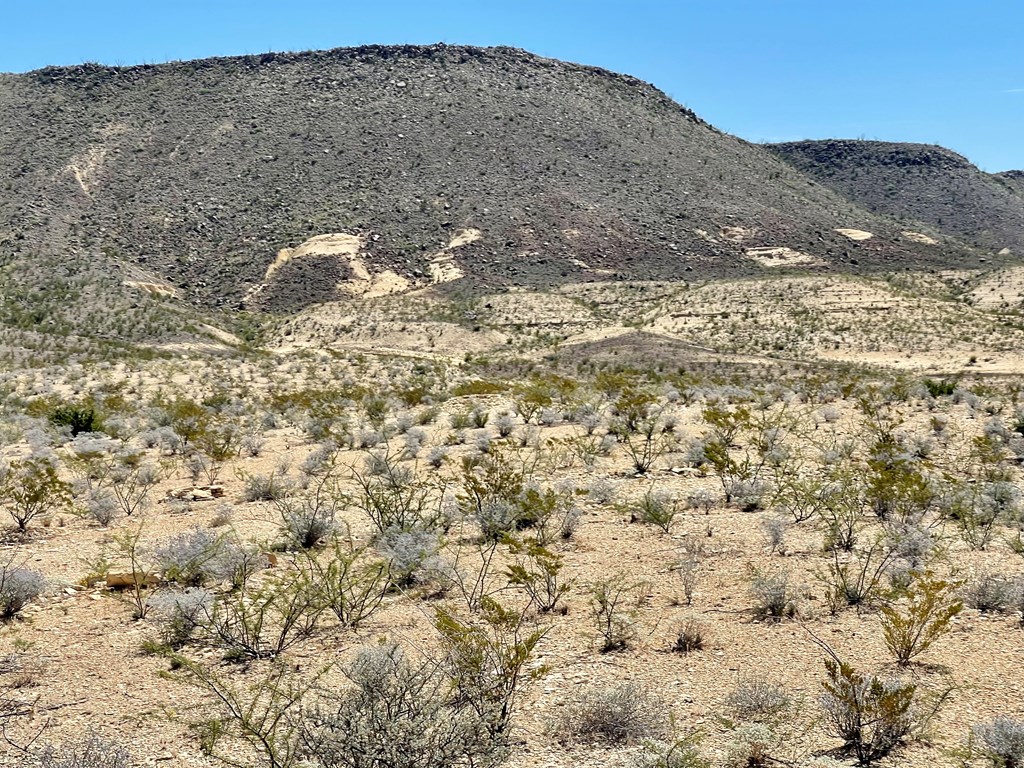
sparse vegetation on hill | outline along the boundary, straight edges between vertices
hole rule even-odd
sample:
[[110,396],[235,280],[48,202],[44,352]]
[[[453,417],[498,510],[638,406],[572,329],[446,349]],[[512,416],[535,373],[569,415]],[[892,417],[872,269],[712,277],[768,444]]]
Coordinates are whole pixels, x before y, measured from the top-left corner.
[[[989,250],[866,212],[757,147],[719,133],[652,87],[627,77],[502,49],[431,46],[351,49],[118,68],[84,65],[0,78],[0,252],[0,510],[0,765],[69,767],[150,765],[390,768],[592,766],[651,768],[829,768],[853,764],[1009,768],[1021,762],[1019,656],[1024,618],[1024,322],[1024,278],[1012,255],[978,269]],[[927,167],[959,179],[976,172],[937,149]],[[889,173],[916,173],[919,150],[895,147]],[[992,183],[1011,196],[1015,175]],[[984,219],[984,200],[964,213]]]
[[[348,293],[381,292],[465,273],[474,283],[539,286],[617,276],[626,279],[672,279],[758,272],[780,252],[803,254],[796,261],[842,269],[956,264],[967,252],[954,242],[939,250],[902,238],[896,224],[858,208],[758,147],[717,131],[652,87],[627,76],[541,58],[521,51],[437,45],[362,48],[217,59],[123,68],[87,65],[0,76],[0,110],[6,117],[0,140],[0,176],[10,180],[0,194],[0,244],[20,270],[51,255],[81,254],[110,274],[124,273],[137,292],[160,293],[211,308],[287,311]],[[873,242],[858,244],[836,231],[850,227],[873,232]],[[350,237],[292,251],[313,238],[334,233]]]
[[[904,236],[921,240],[921,235],[954,237],[996,253],[1007,247],[1020,255],[1024,250],[1024,191],[1015,172],[991,175],[981,171],[960,155],[939,146],[856,140],[822,140],[764,145],[771,151],[811,178],[869,211],[895,218],[912,231]],[[926,233],[913,232],[922,225]]]

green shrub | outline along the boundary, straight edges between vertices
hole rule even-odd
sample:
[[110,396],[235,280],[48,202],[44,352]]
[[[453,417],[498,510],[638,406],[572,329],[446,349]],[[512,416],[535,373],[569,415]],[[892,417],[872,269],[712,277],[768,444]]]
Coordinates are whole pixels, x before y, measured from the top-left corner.
[[861,764],[868,764],[890,753],[911,733],[914,723],[912,715],[916,686],[893,679],[883,679],[876,676],[865,676],[833,654],[825,662],[827,677],[823,684],[824,692],[821,703],[829,729],[844,742],[844,748],[854,754]]
[[932,572],[928,571],[917,575],[907,592],[907,603],[903,611],[895,605],[884,605],[881,609],[883,635],[888,648],[900,665],[906,665],[915,657],[927,650],[933,642],[948,631],[950,622],[963,609],[963,603],[952,594],[957,585],[937,578]]
[[4,469],[0,482],[0,502],[15,521],[20,531],[25,532],[32,520],[55,509],[69,506],[72,500],[71,485],[60,478],[55,462],[48,457],[31,457],[26,459],[13,461]]
[[591,584],[591,614],[599,634],[602,653],[627,649],[636,637],[636,621],[639,608],[646,596],[649,586],[644,582],[636,582],[629,580],[625,574],[620,573]]
[[62,405],[53,410],[50,415],[50,421],[56,426],[69,428],[72,438],[82,433],[88,433],[100,431],[101,427],[101,419],[93,407],[82,405]]

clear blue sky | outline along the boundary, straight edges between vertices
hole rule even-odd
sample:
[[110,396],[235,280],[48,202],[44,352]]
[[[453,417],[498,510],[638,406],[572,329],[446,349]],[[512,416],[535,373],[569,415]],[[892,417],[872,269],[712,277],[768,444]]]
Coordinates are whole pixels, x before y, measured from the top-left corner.
[[605,67],[650,81],[724,131],[755,141],[839,137],[939,143],[962,153],[985,170],[1024,169],[1024,0],[860,0],[734,0],[613,2],[565,0],[498,2],[458,0],[387,1],[235,0],[77,0],[0,0],[0,71],[19,72],[47,65],[95,61],[121,65],[211,56],[382,43],[455,43],[516,46],[547,56]]

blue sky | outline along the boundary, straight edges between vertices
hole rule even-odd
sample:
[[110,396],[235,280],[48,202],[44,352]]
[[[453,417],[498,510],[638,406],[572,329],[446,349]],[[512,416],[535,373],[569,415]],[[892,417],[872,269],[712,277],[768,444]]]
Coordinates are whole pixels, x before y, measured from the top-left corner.
[[211,56],[382,43],[456,43],[517,46],[544,55],[610,68],[650,81],[721,129],[756,142],[833,137],[940,143],[961,153],[987,171],[1024,168],[1024,0],[860,0],[735,0],[614,2],[565,0],[498,2],[443,0],[353,2],[194,0],[76,1],[0,0],[0,71],[19,72],[47,65],[95,61],[121,65]]

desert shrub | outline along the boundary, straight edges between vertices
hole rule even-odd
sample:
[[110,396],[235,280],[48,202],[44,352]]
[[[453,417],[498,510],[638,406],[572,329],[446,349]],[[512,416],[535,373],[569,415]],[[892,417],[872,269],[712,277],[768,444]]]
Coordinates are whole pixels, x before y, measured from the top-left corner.
[[664,532],[669,533],[672,525],[680,511],[680,503],[672,494],[666,491],[648,488],[631,511],[631,521],[638,521],[656,526]]
[[93,406],[69,404],[56,407],[50,414],[50,420],[55,426],[68,429],[73,438],[80,434],[98,432],[101,428],[101,419]]
[[545,547],[535,539],[520,540],[509,536],[505,541],[508,545],[510,554],[518,559],[505,570],[509,584],[521,587],[529,596],[531,605],[535,605],[541,613],[554,611],[562,597],[571,590],[571,581],[562,577],[563,558]]
[[484,539],[490,541],[497,541],[519,527],[519,514],[521,510],[515,500],[499,499],[488,499],[481,502],[476,508],[475,518]]
[[343,627],[356,627],[375,613],[380,607],[391,585],[387,563],[367,557],[365,550],[335,541],[330,553],[326,558],[308,557],[304,566],[311,588],[317,596],[320,603],[333,612]]
[[207,568],[220,554],[223,541],[221,536],[213,531],[196,528],[190,531],[178,534],[159,544],[153,549],[152,556],[162,579],[176,582],[184,586],[198,586],[211,578]]
[[371,449],[376,447],[385,441],[385,437],[383,433],[374,429],[365,429],[359,431],[354,440],[355,445],[360,448],[366,450]]
[[428,438],[426,431],[419,428],[410,428],[405,433],[405,453],[409,456],[414,458],[418,456]]
[[742,678],[737,685],[726,697],[726,704],[739,720],[771,721],[783,713],[791,705],[791,699],[780,684],[761,676],[754,675]]
[[242,453],[247,456],[252,457],[257,457],[262,454],[266,445],[266,439],[258,433],[254,432],[250,432],[241,437],[239,446]]
[[5,565],[0,568],[0,620],[9,620],[19,614],[26,605],[40,595],[45,590],[46,583],[42,574],[36,571],[17,566]]
[[515,431],[516,421],[514,415],[505,411],[495,419],[494,425],[500,437],[509,437]]
[[500,714],[488,708],[479,710],[470,702],[459,697],[450,679],[439,666],[427,661],[414,664],[396,645],[386,645],[361,651],[345,672],[353,687],[332,703],[324,696],[300,724],[300,738],[307,750],[320,764],[348,768],[385,765],[391,768],[431,768],[456,765],[497,766],[508,754],[507,736],[498,725]]
[[619,484],[608,478],[599,478],[592,481],[587,488],[587,494],[588,498],[602,504],[607,504],[614,500],[619,490]]
[[697,619],[690,617],[681,622],[677,627],[672,650],[676,652],[686,654],[696,651],[703,650],[706,644],[706,635],[704,627]]
[[489,421],[490,413],[486,408],[477,406],[470,413],[470,420],[473,427],[477,429],[484,429]]
[[765,537],[770,553],[774,553],[785,554],[786,546],[785,541],[787,532],[790,524],[787,518],[779,517],[764,520],[759,524]]
[[156,467],[134,460],[131,455],[121,453],[110,469],[106,481],[124,513],[129,517],[145,509],[149,501],[149,494],[160,479],[160,472]]
[[399,435],[405,435],[413,426],[415,421],[412,415],[408,413],[403,413],[396,418],[390,429],[384,430],[389,433],[392,432]]
[[646,597],[648,587],[647,583],[631,581],[625,574],[619,573],[606,579],[597,581],[590,585],[591,601],[591,615],[598,631],[601,644],[600,648],[603,653],[626,649],[637,638],[636,621],[639,608]]
[[883,538],[878,538],[868,547],[846,556],[841,555],[838,549],[831,549],[832,556],[827,573],[823,576],[826,587],[826,602],[831,612],[836,614],[846,607],[869,605],[884,595],[884,578],[891,564],[898,559],[896,553],[888,548]]
[[855,755],[861,764],[868,764],[888,754],[910,734],[914,726],[912,711],[916,689],[914,685],[894,679],[884,679],[859,673],[850,665],[833,655],[825,660],[827,677],[823,683],[824,691],[820,702],[830,731],[844,741],[844,748]]
[[328,440],[317,445],[299,465],[299,471],[307,478],[321,478],[330,475],[334,468],[339,448],[335,442]]
[[859,481],[848,475],[842,475],[819,491],[816,501],[815,509],[823,528],[823,543],[826,550],[852,551],[858,540],[863,514],[863,506],[866,502]]
[[779,742],[779,737],[769,725],[759,722],[745,724],[741,724],[732,731],[730,740],[726,747],[723,768],[766,768],[776,762],[771,754]]
[[642,751],[631,755],[627,764],[629,768],[711,768],[712,763],[700,753],[697,741],[694,735],[674,742],[650,741],[646,742]]
[[561,507],[560,513],[553,521],[557,529],[558,535],[562,540],[569,540],[574,536],[579,527],[582,518],[582,514],[581,510],[574,506]]
[[255,587],[247,585],[233,592],[222,595],[209,610],[204,609],[198,616],[198,627],[203,636],[222,648],[225,660],[238,661],[273,658],[313,633],[326,606],[319,600],[319,596],[306,579],[271,579]]
[[213,514],[211,517],[209,525],[214,528],[230,525],[234,517],[234,508],[230,502],[222,502],[213,507]]
[[676,444],[673,420],[665,418],[665,405],[659,405],[653,392],[626,387],[612,405],[612,419],[609,425],[609,434],[613,435],[629,458],[633,468],[639,474],[646,474],[656,461]]
[[551,427],[562,422],[564,417],[562,412],[553,408],[542,408],[537,417],[538,424],[545,427]]
[[937,544],[930,530],[917,525],[894,522],[886,524],[885,533],[885,546],[901,561],[908,564],[912,569],[923,570],[935,552]]
[[666,738],[670,730],[670,708],[666,702],[636,683],[627,682],[608,687],[593,687],[584,691],[568,705],[558,729],[559,735],[570,741],[589,743],[602,743],[615,745],[636,743],[646,739]]
[[376,539],[376,548],[387,561],[390,578],[398,586],[409,586],[418,581],[426,578],[441,565],[438,555],[440,548],[440,539],[436,532],[428,530],[403,530],[398,527],[387,530]]
[[338,528],[336,510],[341,500],[329,493],[322,493],[323,487],[318,485],[315,493],[298,496],[288,496],[275,500],[275,505],[281,517],[281,531],[284,535],[288,546],[299,549],[310,549],[318,546],[337,532]]
[[1014,483],[1003,480],[995,480],[983,483],[954,485],[939,499],[938,506],[945,519],[950,520],[956,525],[963,540],[973,549],[984,550],[989,546],[1000,522],[1008,521],[1019,513],[1021,502],[1021,493]]
[[68,506],[72,500],[71,485],[60,478],[54,459],[44,456],[33,456],[26,459],[13,461],[7,466],[0,469],[0,502],[12,517],[19,530],[25,532],[32,520],[53,510]]
[[120,510],[120,506],[117,500],[111,492],[104,488],[93,488],[86,496],[84,503],[86,514],[104,528],[109,526],[116,518]]
[[528,621],[521,610],[507,608],[485,595],[480,600],[478,613],[471,623],[442,608],[435,609],[434,625],[441,639],[443,669],[452,681],[454,694],[481,713],[494,713],[486,719],[488,731],[502,737],[506,735],[523,683],[537,677],[543,672],[531,664],[538,644],[548,629]]
[[432,449],[431,450],[427,457],[427,462],[429,466],[435,469],[439,469],[444,463],[447,453],[445,448],[439,446]]
[[418,480],[412,467],[400,466],[389,454],[371,454],[368,459],[366,472],[353,475],[360,491],[353,501],[367,515],[379,534],[392,530],[420,530],[447,529],[449,522],[443,510],[445,483],[432,480]]
[[[301,750],[299,726],[306,721],[299,712],[311,690],[326,672],[327,668],[300,677],[292,664],[272,663],[262,667],[266,673],[245,675],[245,684],[236,683],[237,675],[227,675],[175,653],[171,661],[180,671],[177,676],[184,681],[212,695],[219,709],[218,716],[196,723],[195,728],[203,752],[229,765],[259,765],[268,768],[296,768]],[[245,748],[250,752],[247,760],[241,757]]]
[[495,451],[489,455],[475,458],[464,459],[461,473],[462,491],[457,497],[461,511],[465,516],[475,518],[479,523],[486,539],[498,539],[519,527],[522,509],[520,503],[525,487],[526,468],[511,452]]
[[965,604],[984,613],[999,613],[1011,610],[1015,607],[1015,602],[1022,585],[1015,579],[1002,574],[988,573],[983,573],[970,580],[963,588],[962,595]]
[[165,646],[172,649],[180,648],[193,638],[204,617],[209,615],[213,608],[214,594],[205,588],[192,587],[182,590],[172,590],[160,591],[150,596],[147,601],[151,615],[158,616],[161,642]]
[[37,757],[27,758],[28,762],[21,764],[28,768],[134,768],[137,764],[128,750],[117,743],[94,734],[79,740],[57,745],[46,745]]
[[917,575],[907,591],[906,604],[902,611],[897,605],[882,605],[881,612],[883,635],[887,646],[899,664],[906,665],[916,656],[928,649],[933,642],[948,631],[950,622],[963,609],[963,603],[952,595],[956,585],[938,578],[932,573],[927,571]]
[[986,723],[975,725],[972,730],[980,750],[989,758],[994,768],[1021,768],[1024,764],[1024,720],[1004,716],[1000,716]]
[[718,499],[716,495],[706,489],[698,489],[687,495],[686,502],[688,508],[702,511],[705,515],[710,514],[711,509],[713,509],[717,503]]
[[162,579],[175,582],[182,586],[196,586],[216,582],[228,582],[237,586],[244,582],[251,574],[265,566],[265,559],[257,547],[241,543],[208,529],[196,528],[176,535],[154,547],[152,558]]
[[450,422],[452,429],[457,430],[467,429],[471,427],[473,422],[472,414],[471,410],[462,412],[452,413],[450,416]]
[[285,473],[280,468],[276,468],[269,474],[252,474],[241,472],[239,474],[243,481],[243,497],[246,502],[269,501],[277,501],[283,499],[291,489]]
[[684,595],[684,600],[686,605],[692,605],[699,574],[700,557],[699,553],[687,552],[684,551],[680,556],[675,568],[679,576]]
[[750,575],[751,581],[750,590],[755,602],[754,609],[755,613],[759,618],[777,621],[795,616],[797,611],[796,596],[790,584],[788,572],[779,570],[771,573],[766,573],[753,568]]
[[957,381],[949,379],[939,379],[925,378],[922,383],[931,397],[936,398],[946,396],[952,396],[957,387]]
[[488,454],[491,450],[491,443],[492,439],[490,435],[485,432],[477,433],[474,443],[476,451],[480,454]]
[[726,497],[729,501],[744,511],[749,512],[764,508],[767,498],[771,494],[772,488],[768,481],[757,478],[727,477],[724,481],[724,489]]

